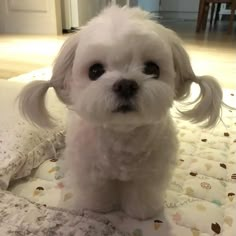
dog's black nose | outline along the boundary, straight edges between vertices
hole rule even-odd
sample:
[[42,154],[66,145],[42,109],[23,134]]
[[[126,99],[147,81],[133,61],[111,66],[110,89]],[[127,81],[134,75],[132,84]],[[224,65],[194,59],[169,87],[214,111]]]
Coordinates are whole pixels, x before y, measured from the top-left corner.
[[115,82],[112,88],[115,93],[120,97],[123,98],[128,99],[134,96],[137,92],[139,88],[139,87],[136,81],[132,80],[124,79],[118,80],[120,81]]

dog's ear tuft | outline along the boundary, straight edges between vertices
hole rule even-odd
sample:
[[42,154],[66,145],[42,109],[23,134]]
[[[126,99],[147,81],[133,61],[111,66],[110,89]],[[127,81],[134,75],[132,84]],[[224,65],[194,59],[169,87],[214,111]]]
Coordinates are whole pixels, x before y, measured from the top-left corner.
[[50,82],[46,81],[34,81],[25,86],[17,98],[19,105],[19,109],[23,117],[27,120],[41,127],[43,127],[50,128],[54,126],[53,119],[46,108],[45,103],[46,92],[51,85]]
[[209,76],[196,76],[193,71],[189,57],[187,53],[183,47],[181,41],[174,32],[168,30],[170,35],[169,39],[172,50],[173,55],[173,59],[176,73],[175,88],[175,99],[178,101],[182,101],[190,95],[190,90],[192,82],[197,83],[200,87],[200,93],[197,99],[193,102],[189,103],[189,107],[185,108],[185,110],[180,112],[184,118],[189,120],[193,122],[193,123],[204,122],[202,125],[204,127],[211,127],[215,125],[220,117],[221,108],[222,102],[222,90],[219,84],[213,77]]
[[72,70],[76,49],[78,45],[79,41],[79,33],[77,33],[66,40],[66,41],[63,45],[54,63],[52,75],[51,82],[56,92],[58,97],[63,103],[68,104],[70,103],[69,93],[72,74]]
[[203,122],[202,127],[213,127],[218,121],[221,115],[222,95],[223,97],[222,91],[220,86],[213,77],[209,76],[199,76],[196,81],[199,85],[200,87],[200,93],[196,100],[192,102],[188,103],[188,106],[192,108],[188,109],[185,108],[182,112],[181,110],[180,112],[183,116],[185,118],[189,120],[194,123]]
[[72,69],[75,53],[78,43],[78,34],[75,34],[64,43],[55,62],[53,69],[52,77],[50,81],[34,81],[25,86],[21,92],[18,97],[19,107],[22,115],[28,120],[32,122],[41,127],[51,127],[54,125],[52,117],[48,111],[45,104],[45,99],[47,91],[49,87],[53,87],[55,90],[58,97],[63,103],[68,104],[70,103],[69,94],[69,86],[71,78],[72,73]]

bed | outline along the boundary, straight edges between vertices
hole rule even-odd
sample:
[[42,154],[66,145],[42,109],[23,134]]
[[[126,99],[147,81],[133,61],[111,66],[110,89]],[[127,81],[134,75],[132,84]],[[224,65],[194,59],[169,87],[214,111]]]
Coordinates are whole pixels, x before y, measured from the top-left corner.
[[[234,236],[236,231],[236,111],[225,107],[222,112],[222,119],[215,128],[209,130],[201,128],[197,125],[181,119],[174,107],[171,111],[176,122],[180,143],[177,166],[170,184],[166,193],[164,210],[152,220],[140,221],[127,217],[123,212],[115,212],[107,214],[98,214],[87,211],[74,211],[70,206],[74,199],[73,189],[62,167],[64,162],[63,155],[65,131],[65,117],[61,116],[65,109],[57,100],[54,93],[50,91],[48,102],[54,115],[60,114],[57,127],[51,131],[38,130],[21,119],[13,106],[9,105],[15,99],[9,97],[14,97],[24,84],[17,84],[17,80],[27,82],[33,79],[49,79],[50,67],[7,81],[0,81],[0,99],[2,111],[0,133],[0,228],[4,235],[26,235],[121,235],[144,236],[213,236],[217,235]],[[224,101],[231,105],[236,104],[236,90],[224,90]],[[195,92],[197,89],[193,88],[193,97]],[[4,105],[7,99],[8,105]],[[9,117],[8,113],[13,115]]]

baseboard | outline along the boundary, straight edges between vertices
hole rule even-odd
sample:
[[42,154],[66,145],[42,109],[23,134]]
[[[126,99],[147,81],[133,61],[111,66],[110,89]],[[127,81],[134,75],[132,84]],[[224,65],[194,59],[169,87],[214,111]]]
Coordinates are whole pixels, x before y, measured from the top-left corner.
[[190,20],[197,20],[197,17],[198,13],[196,12],[171,12],[161,11],[157,14],[159,15],[163,18],[169,19],[173,19]]

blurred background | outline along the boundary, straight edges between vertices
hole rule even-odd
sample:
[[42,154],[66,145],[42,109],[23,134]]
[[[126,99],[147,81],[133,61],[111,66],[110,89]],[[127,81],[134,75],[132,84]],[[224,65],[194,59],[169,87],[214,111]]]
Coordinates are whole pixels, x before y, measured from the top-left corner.
[[72,33],[76,32],[92,18],[98,14],[102,9],[112,3],[122,6],[126,5],[132,7],[137,6],[153,14],[153,19],[170,28],[177,32],[183,40],[192,60],[195,72],[199,74],[211,74],[218,77],[223,87],[236,88],[236,55],[235,16],[236,0],[0,0],[0,79],[8,79],[15,76],[51,65],[62,44]]
[[[112,3],[115,3],[121,6],[127,5],[133,7],[138,6],[145,10],[150,12],[161,22],[168,24],[174,23],[176,24],[186,22],[192,23],[191,29],[194,33],[199,11],[200,0],[33,0],[0,0],[0,33],[43,34],[60,34],[78,29],[85,24],[93,17],[97,15],[102,9]],[[218,26],[227,21],[231,12],[229,3],[227,4],[223,2],[230,2],[230,0],[222,0],[222,4],[217,4],[217,10],[214,2],[221,2],[221,0],[204,0],[208,3],[206,8],[208,15],[207,19],[210,19],[210,15],[218,19]],[[220,30],[224,31],[224,27]],[[212,11],[214,7],[214,13]]]

